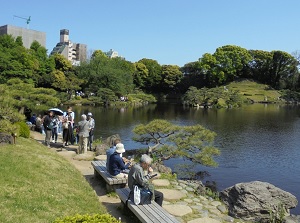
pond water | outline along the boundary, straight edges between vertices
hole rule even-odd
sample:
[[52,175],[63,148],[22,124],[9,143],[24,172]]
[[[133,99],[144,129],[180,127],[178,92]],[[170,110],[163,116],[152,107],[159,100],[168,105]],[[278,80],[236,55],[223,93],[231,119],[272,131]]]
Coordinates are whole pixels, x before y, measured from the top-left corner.
[[[145,124],[156,118],[168,120],[179,125],[189,125],[200,124],[217,133],[214,145],[220,149],[221,155],[215,159],[220,165],[216,168],[210,168],[199,165],[195,168],[195,172],[204,170],[209,172],[211,175],[203,180],[216,181],[218,190],[221,190],[237,183],[257,180],[271,183],[276,186],[295,195],[300,201],[300,176],[299,172],[300,168],[300,107],[296,106],[257,104],[242,107],[235,109],[211,109],[207,110],[199,108],[189,108],[173,103],[163,103],[150,105],[140,108],[110,108],[94,107],[76,106],[72,108],[76,113],[76,120],[79,120],[80,115],[89,111],[93,113],[96,123],[96,127],[95,134],[96,138],[105,138],[114,134],[119,134],[126,149],[132,149],[144,147],[140,144],[136,143],[132,140],[132,130],[134,126],[141,123]],[[175,164],[185,162],[179,159],[175,159],[164,162],[174,170]],[[299,205],[291,211],[294,214],[300,214],[300,210]]]

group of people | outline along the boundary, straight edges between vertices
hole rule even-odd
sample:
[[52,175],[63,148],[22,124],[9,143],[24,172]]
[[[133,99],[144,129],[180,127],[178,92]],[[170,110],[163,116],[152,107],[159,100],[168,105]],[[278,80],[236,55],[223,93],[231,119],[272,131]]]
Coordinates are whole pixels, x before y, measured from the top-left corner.
[[[133,191],[136,184],[140,188],[150,188],[150,181],[153,171],[151,165],[152,161],[151,157],[145,154],[141,155],[140,162],[132,166],[132,159],[129,160],[122,156],[125,151],[124,145],[122,144],[120,139],[115,139],[113,146],[109,148],[106,152],[107,160],[106,166],[108,171],[112,177],[119,178],[128,178],[128,185],[131,191]],[[163,202],[163,193],[153,189],[154,197],[154,201],[161,206]]]
[[57,143],[58,134],[62,128],[62,134],[63,148],[70,144],[74,145],[75,142],[78,143],[78,153],[86,153],[88,146],[91,151],[94,138],[95,121],[92,116],[92,113],[89,111],[87,115],[83,114],[80,121],[75,126],[75,114],[72,110],[71,106],[67,107],[67,111],[62,114],[55,114],[55,111],[51,110],[48,111],[48,114],[44,115],[44,117],[39,120],[39,116],[35,121],[37,127],[37,122],[42,123],[41,131],[45,133],[45,144],[50,148],[51,137],[53,143]]

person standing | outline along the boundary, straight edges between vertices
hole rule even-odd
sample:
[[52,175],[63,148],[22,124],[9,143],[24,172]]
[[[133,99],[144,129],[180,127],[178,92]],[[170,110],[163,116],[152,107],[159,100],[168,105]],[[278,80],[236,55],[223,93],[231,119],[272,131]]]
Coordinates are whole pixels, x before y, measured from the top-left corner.
[[89,134],[88,145],[91,152],[92,150],[92,144],[94,139],[94,135],[95,121],[92,117],[92,113],[90,112],[88,112],[87,117],[87,121],[89,122],[89,126],[90,130]]
[[53,125],[52,132],[52,141],[53,143],[57,143],[58,133],[58,128],[59,124],[60,120],[59,122],[59,117],[56,115],[54,116],[52,121],[54,126]]
[[73,126],[74,120],[72,114],[72,110],[69,109],[67,112],[67,114],[63,119],[63,147],[68,146],[68,142],[70,142],[72,144],[74,139],[73,136]]
[[89,134],[89,123],[86,119],[86,115],[84,113],[81,117],[81,120],[78,124],[78,133],[79,137],[78,150],[78,154],[83,154],[87,153],[87,146]]
[[45,144],[46,144],[49,149],[50,147],[50,141],[52,133],[53,124],[52,120],[53,122],[53,111],[49,111],[48,115],[46,115],[44,119],[43,124],[45,131]]
[[[152,167],[150,166],[152,161],[152,160],[148,155],[144,154],[140,157],[140,162],[136,164],[132,167],[131,168],[128,175],[128,186],[133,193],[134,189],[134,186],[137,185],[140,187],[145,188],[149,188],[149,180],[153,171]],[[155,202],[161,206],[162,206],[163,200],[163,193],[156,190],[154,190],[154,198]],[[146,176],[145,172],[149,172]]]

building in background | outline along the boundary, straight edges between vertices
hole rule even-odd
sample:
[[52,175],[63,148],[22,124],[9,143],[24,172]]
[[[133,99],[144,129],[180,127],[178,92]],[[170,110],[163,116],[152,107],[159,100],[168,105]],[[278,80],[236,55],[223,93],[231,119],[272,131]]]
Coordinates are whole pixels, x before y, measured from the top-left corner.
[[125,58],[121,56],[119,56],[118,52],[112,49],[111,48],[108,52],[104,52],[105,55],[110,58],[117,58],[117,57],[122,59],[125,60]]
[[5,25],[0,27],[0,35],[5,35],[3,34],[11,35],[15,38],[17,38],[19,36],[23,37],[22,38],[24,48],[25,47],[29,49],[33,41],[36,41],[40,43],[42,45],[40,46],[46,47],[46,33],[29,29],[18,27],[10,25]]
[[105,55],[109,57],[110,58],[114,58],[118,57],[118,52],[113,50],[114,49],[110,49],[110,51],[106,52],[105,51]]
[[69,30],[65,29],[61,29],[63,30],[60,30],[60,42],[55,46],[50,54],[51,55],[55,54],[57,53],[62,55],[72,63],[72,65],[80,65],[80,62],[86,61],[87,57],[87,45],[78,43],[72,43],[69,39]]

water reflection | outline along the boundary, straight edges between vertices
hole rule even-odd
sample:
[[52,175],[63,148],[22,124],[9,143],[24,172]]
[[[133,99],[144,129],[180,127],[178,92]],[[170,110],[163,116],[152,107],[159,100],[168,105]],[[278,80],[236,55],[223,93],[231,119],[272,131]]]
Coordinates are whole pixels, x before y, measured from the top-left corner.
[[[300,109],[296,106],[266,105],[260,104],[248,106],[236,109],[208,110],[185,107],[174,104],[158,104],[139,108],[126,107],[122,108],[109,108],[77,106],[72,108],[76,113],[76,120],[79,120],[80,115],[89,111],[93,113],[96,123],[96,128],[95,132],[96,138],[102,137],[105,138],[113,134],[119,134],[126,148],[129,149],[139,148],[143,146],[132,141],[133,134],[132,129],[137,125],[141,123],[145,124],[156,118],[168,120],[176,124],[183,125],[189,125],[200,124],[217,133],[215,144],[221,151],[221,155],[215,159],[219,162],[219,168],[210,168],[199,166],[194,171],[209,171],[210,175],[209,180],[217,181],[219,190],[223,189],[236,183],[257,180],[265,181],[273,184],[293,194],[300,200],[300,191],[297,191],[300,184],[300,175],[295,173],[299,172],[300,166],[300,119],[299,121]],[[174,169],[175,163],[179,160],[170,160],[165,163]],[[300,214],[299,206],[291,212]]]

